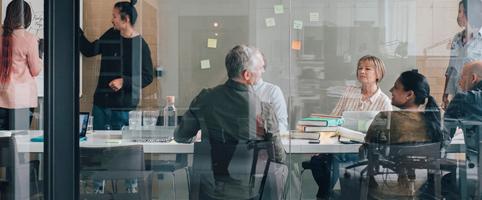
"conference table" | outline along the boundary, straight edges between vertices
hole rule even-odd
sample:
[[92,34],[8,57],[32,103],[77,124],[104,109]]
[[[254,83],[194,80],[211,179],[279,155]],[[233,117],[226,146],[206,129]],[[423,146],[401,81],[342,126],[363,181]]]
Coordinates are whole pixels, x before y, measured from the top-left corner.
[[[122,140],[122,131],[96,131],[87,135],[87,140],[83,141],[80,141],[80,147],[109,147],[129,145],[143,145],[144,154],[192,154],[194,149],[194,143],[178,143],[174,141],[168,142],[135,142],[127,140]],[[287,154],[298,154],[337,153],[357,153],[361,144],[357,143],[347,144],[339,142],[338,137],[324,137],[321,135],[319,144],[313,144],[308,142],[311,140],[305,139],[290,139],[288,135],[281,136],[281,141]],[[42,135],[42,131],[29,131],[26,133],[20,134],[16,134],[17,151],[24,153],[42,153],[44,150],[43,142],[32,142],[30,138]],[[452,153],[465,152],[464,137],[461,130],[458,130],[455,135],[446,151]],[[462,187],[461,192],[465,197],[467,193],[466,189]],[[460,180],[464,183],[466,182],[464,178]]]
[[[130,145],[143,145],[144,153],[161,154],[192,154],[194,147],[193,143],[178,143],[174,141],[168,142],[134,142],[126,140],[122,140],[122,131],[96,131],[87,135],[87,141],[80,141],[80,147],[108,147]],[[314,144],[308,142],[311,140],[305,139],[290,139],[288,135],[284,135],[281,140],[287,154],[303,154],[326,153],[357,153],[361,144],[344,144],[339,142],[337,137],[320,137],[320,144]],[[30,138],[42,135],[42,131],[29,131],[25,134],[16,134],[17,148],[18,152],[42,153],[44,149],[43,142],[32,142]],[[457,133],[453,139],[449,148],[448,152],[464,152],[464,139],[463,134]]]

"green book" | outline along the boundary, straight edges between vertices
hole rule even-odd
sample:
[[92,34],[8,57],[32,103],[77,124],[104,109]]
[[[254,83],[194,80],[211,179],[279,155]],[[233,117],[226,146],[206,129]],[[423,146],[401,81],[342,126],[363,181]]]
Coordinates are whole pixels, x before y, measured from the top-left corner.
[[307,117],[309,118],[304,118],[299,121],[298,124],[298,125],[311,126],[315,126],[330,127],[339,126],[343,124],[343,119],[341,118],[329,118],[311,117]]

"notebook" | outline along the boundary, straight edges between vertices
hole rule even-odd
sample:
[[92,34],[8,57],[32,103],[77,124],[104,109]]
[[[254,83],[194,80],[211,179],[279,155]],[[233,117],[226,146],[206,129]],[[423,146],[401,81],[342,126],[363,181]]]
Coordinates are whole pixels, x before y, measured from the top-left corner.
[[[86,139],[86,135],[89,118],[89,113],[87,112],[80,112],[79,115],[79,140],[81,141],[85,141]],[[41,136],[31,138],[31,141],[34,142],[44,142],[44,138],[43,135]]]

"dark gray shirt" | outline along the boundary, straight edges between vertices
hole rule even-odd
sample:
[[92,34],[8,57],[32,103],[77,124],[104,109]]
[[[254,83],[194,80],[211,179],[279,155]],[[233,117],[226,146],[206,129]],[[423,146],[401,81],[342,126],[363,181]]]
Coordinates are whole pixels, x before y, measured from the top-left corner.
[[447,109],[445,113],[445,118],[462,119],[468,121],[478,121],[478,122],[482,121],[482,80],[471,90],[466,92],[457,93],[449,104]]
[[[207,139],[212,142],[221,143],[231,143],[240,140],[257,140],[261,139],[274,141],[275,147],[275,160],[278,162],[284,162],[285,158],[285,152],[280,139],[277,118],[271,106],[267,103],[261,102],[253,90],[247,85],[236,82],[232,80],[228,80],[225,84],[220,85],[210,89],[205,89],[193,99],[189,108],[184,115],[174,134],[174,138],[176,142],[187,143],[191,142],[198,130],[202,130],[202,139]],[[257,131],[256,122],[257,117],[264,121],[264,132]]]

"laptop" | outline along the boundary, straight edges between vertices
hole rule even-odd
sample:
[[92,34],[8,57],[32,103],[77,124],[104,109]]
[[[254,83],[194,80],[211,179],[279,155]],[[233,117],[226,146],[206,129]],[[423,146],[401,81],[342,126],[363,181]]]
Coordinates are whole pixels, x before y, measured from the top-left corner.
[[[81,141],[85,141],[86,139],[86,135],[89,118],[89,113],[87,112],[80,112],[79,115],[79,140]],[[34,142],[44,142],[44,138],[43,135],[41,136],[31,138],[31,141]]]
[[366,133],[367,132],[370,125],[376,116],[379,112],[380,111],[346,111],[344,112],[343,112],[342,116],[344,120],[342,127],[357,131],[364,133]]

